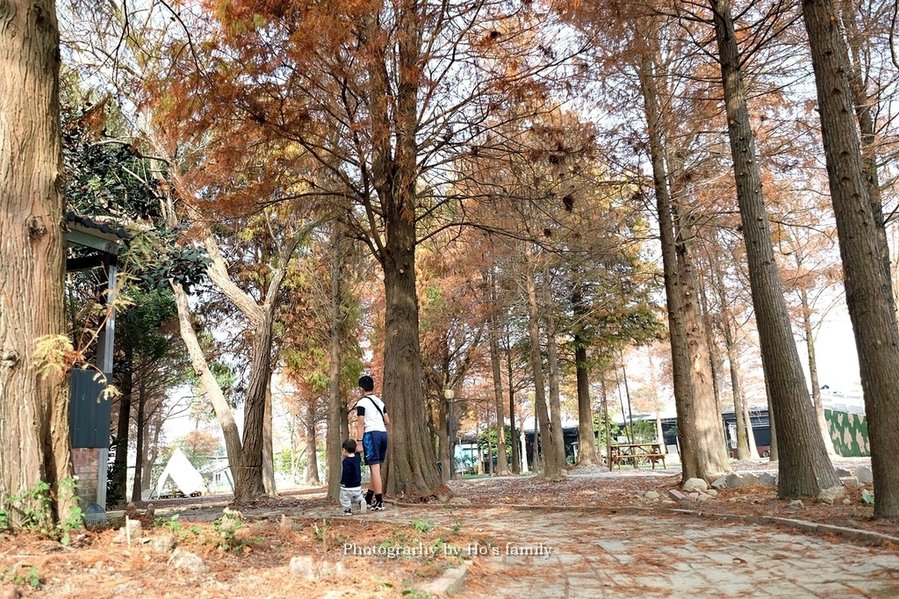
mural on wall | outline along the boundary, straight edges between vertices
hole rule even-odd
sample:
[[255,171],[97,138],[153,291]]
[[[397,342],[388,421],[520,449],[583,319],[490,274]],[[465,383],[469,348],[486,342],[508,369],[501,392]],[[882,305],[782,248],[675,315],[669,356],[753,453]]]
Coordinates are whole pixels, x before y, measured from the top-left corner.
[[870,451],[867,425],[863,414],[850,413],[825,409],[825,417],[828,422],[834,447],[837,453],[843,457],[870,456]]

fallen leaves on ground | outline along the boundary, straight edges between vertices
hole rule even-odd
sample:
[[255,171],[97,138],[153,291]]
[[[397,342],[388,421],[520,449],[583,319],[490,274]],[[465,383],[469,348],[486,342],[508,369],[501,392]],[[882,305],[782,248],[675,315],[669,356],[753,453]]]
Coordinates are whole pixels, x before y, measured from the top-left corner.
[[[899,523],[894,520],[878,520],[873,518],[873,507],[864,503],[861,497],[862,488],[847,486],[844,497],[837,499],[833,506],[818,502],[816,498],[803,498],[803,508],[790,507],[790,500],[777,498],[775,488],[762,486],[722,489],[716,497],[703,501],[679,501],[675,503],[658,503],[646,501],[643,496],[649,491],[658,492],[665,501],[668,490],[680,488],[681,473],[649,473],[644,470],[598,471],[582,475],[576,471],[557,482],[543,480],[535,476],[507,477],[453,481],[451,487],[454,494],[469,499],[475,505],[488,506],[506,504],[511,505],[589,507],[612,509],[624,506],[640,506],[648,509],[677,508],[691,509],[713,514],[768,516],[807,520],[812,522],[872,531],[892,536],[899,536]],[[849,500],[848,504],[843,503],[844,498]]]

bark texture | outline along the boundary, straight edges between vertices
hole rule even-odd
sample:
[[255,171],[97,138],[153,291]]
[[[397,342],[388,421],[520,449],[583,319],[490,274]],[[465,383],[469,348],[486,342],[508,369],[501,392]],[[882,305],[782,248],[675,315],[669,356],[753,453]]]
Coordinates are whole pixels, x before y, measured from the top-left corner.
[[341,424],[347,423],[347,415],[342,407],[340,371],[342,362],[341,341],[343,330],[341,312],[342,297],[340,284],[342,269],[341,246],[341,235],[336,225],[332,233],[330,263],[330,331],[328,417],[326,439],[327,486],[327,498],[335,502],[339,497],[341,472],[341,447],[345,436],[342,432]]
[[689,255],[689,247],[678,247],[666,159],[667,155],[659,106],[660,102],[655,65],[650,56],[644,56],[638,69],[646,116],[661,243],[673,371],[675,401],[678,417],[678,432],[684,481],[690,477],[710,479],[719,474],[730,470],[725,451],[722,428],[709,377],[702,374],[708,370],[708,363],[697,350],[705,340],[696,328],[701,326],[695,307],[695,286],[692,287],[692,301],[687,294],[691,292],[690,280],[684,277],[683,259]]
[[[871,449],[875,491],[875,517],[899,517],[899,429],[896,425],[899,420],[899,336],[889,275],[884,269],[880,244],[880,226],[874,213],[866,183],[858,130],[853,119],[853,96],[848,76],[849,58],[833,2],[829,0],[803,0],[802,7],[814,67],[825,155],[842,259],[847,303],[856,340]],[[777,424],[783,442],[782,427]]]
[[133,365],[134,353],[132,344],[127,342],[123,354],[121,379],[119,383],[120,396],[118,416],[116,427],[116,452],[113,469],[113,491],[109,500],[113,502],[125,502],[126,498],[127,472],[127,463],[133,391]]
[[557,341],[556,342],[557,330],[556,317],[552,309],[552,303],[550,292],[549,274],[547,270],[545,277],[543,288],[545,298],[543,311],[545,315],[547,355],[547,366],[549,378],[549,401],[551,432],[553,436],[553,445],[560,453],[559,458],[563,467],[567,464],[562,426],[561,409],[560,372]]
[[509,471],[506,449],[504,403],[504,399],[501,374],[501,360],[499,348],[499,340],[498,305],[495,280],[491,271],[488,281],[490,291],[491,307],[489,318],[489,345],[491,365],[491,370],[493,381],[495,406],[497,418],[497,458],[496,475],[506,475]]
[[823,438],[828,455],[835,457],[836,453],[831,436],[829,424],[827,422],[823,405],[819,380],[813,327],[811,321],[811,310],[807,292],[804,288],[800,290],[800,300],[802,311],[803,331],[805,337],[810,381],[817,422]]
[[379,14],[386,4],[379,1],[360,28],[361,41],[368,53],[368,73],[371,92],[367,99],[371,123],[371,166],[372,184],[378,199],[368,196],[360,199],[372,222],[376,211],[380,216],[384,231],[385,242],[375,241],[375,253],[383,268],[386,303],[383,398],[390,412],[391,424],[388,434],[388,459],[382,470],[387,494],[395,497],[404,496],[409,499],[434,495],[443,484],[437,467],[425,409],[419,339],[419,307],[416,288],[417,181],[419,177],[417,127],[423,36],[418,8],[411,4],[394,5],[397,31],[395,46],[388,47]]
[[596,441],[593,426],[593,412],[589,386],[589,366],[587,356],[587,341],[583,323],[587,312],[580,283],[576,280],[572,292],[572,305],[575,323],[573,337],[575,361],[578,410],[578,443],[579,451],[577,461],[577,465],[595,465],[599,463],[596,448]]
[[840,484],[825,449],[809,395],[792,331],[782,284],[773,253],[771,234],[762,191],[761,176],[742,78],[740,59],[729,0],[712,0],[716,38],[721,68],[729,137],[748,264],[753,303],[759,334],[762,358],[778,433],[780,446],[778,493],[780,497],[788,497],[817,495],[820,490]]
[[265,396],[265,412],[263,426],[263,481],[265,493],[270,496],[275,496],[277,492],[274,468],[273,435],[273,411],[271,385],[271,379],[269,376],[269,383],[266,389]]
[[318,469],[317,442],[316,419],[316,400],[313,399],[308,402],[304,430],[305,428],[305,443],[306,465],[304,476],[304,484],[312,486],[316,486],[320,485],[320,479]]
[[149,477],[145,478],[144,473],[147,450],[145,440],[148,427],[148,420],[145,415],[145,398],[141,389],[139,389],[138,396],[136,436],[135,441],[135,469],[132,490],[131,501],[136,502],[141,501],[142,496],[141,492],[144,486],[149,486]]
[[428,430],[422,383],[421,358],[419,340],[419,313],[416,287],[415,252],[416,243],[414,218],[400,206],[394,205],[395,212],[388,219],[392,224],[388,231],[383,264],[386,299],[384,375],[383,380],[383,399],[388,408],[391,421],[388,438],[388,458],[385,490],[389,496],[413,498],[430,495],[443,484],[435,463],[434,450]]
[[[53,490],[48,518],[56,519],[76,504],[70,493],[59,493],[61,481],[72,476],[68,421],[68,384],[62,367],[42,374],[34,358],[37,345],[52,339],[59,341],[66,335],[63,297],[64,263],[62,164],[59,113],[59,34],[53,0],[10,0],[0,5],[0,170],[0,370],[0,502],[33,488],[40,480],[49,483]],[[15,509],[10,515],[14,527],[20,520]]]
[[532,252],[529,247],[527,254],[529,259],[526,268],[526,284],[528,303],[528,328],[531,348],[530,349],[531,366],[535,390],[536,414],[536,419],[539,423],[539,439],[535,433],[534,452],[534,461],[535,465],[542,462],[543,476],[551,481],[561,479],[564,460],[561,448],[557,447],[546,400],[546,390],[543,369],[543,363],[540,351],[539,311]]
[[522,456],[523,454],[523,444],[519,442],[519,431],[516,425],[516,410],[515,391],[513,383],[513,366],[511,352],[506,351],[506,369],[509,397],[510,436],[512,440],[512,472],[516,474],[521,474],[523,470]]

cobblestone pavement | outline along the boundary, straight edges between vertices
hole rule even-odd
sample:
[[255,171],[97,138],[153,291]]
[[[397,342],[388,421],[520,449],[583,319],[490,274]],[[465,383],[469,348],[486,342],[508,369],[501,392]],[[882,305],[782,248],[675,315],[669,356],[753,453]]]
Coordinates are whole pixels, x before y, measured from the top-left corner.
[[459,509],[395,508],[377,516],[389,519],[427,519],[445,526],[475,527],[494,539],[490,546],[456,548],[463,554],[475,554],[461,597],[538,597],[542,599],[594,597],[784,597],[788,598],[861,596],[876,598],[899,597],[899,552],[788,531],[771,526],[740,524],[675,514],[656,515],[591,511],[561,511],[511,508]]

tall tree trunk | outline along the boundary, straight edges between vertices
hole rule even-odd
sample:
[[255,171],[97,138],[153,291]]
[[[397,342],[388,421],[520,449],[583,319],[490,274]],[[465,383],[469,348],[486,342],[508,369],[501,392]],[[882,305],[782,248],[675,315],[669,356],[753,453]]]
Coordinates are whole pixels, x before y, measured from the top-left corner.
[[655,193],[658,213],[669,326],[675,401],[678,418],[678,432],[683,478],[701,478],[710,479],[719,474],[730,470],[724,445],[720,422],[708,380],[694,376],[693,366],[700,367],[700,360],[693,359],[688,336],[688,320],[695,322],[696,318],[685,318],[688,301],[684,296],[686,291],[679,263],[668,174],[665,162],[666,153],[660,111],[660,101],[656,79],[655,65],[649,56],[643,56],[638,70],[646,117]]
[[124,348],[124,353],[121,366],[122,374],[119,389],[121,393],[119,403],[119,410],[116,431],[116,452],[113,469],[113,484],[112,503],[125,502],[127,494],[127,463],[133,389],[133,367],[134,351],[133,344],[126,340]]
[[[52,485],[50,504],[30,506],[55,521],[77,504],[73,494],[59,484],[72,475],[68,420],[68,382],[61,365],[42,374],[35,355],[37,346],[59,344],[66,336],[64,308],[64,263],[62,165],[59,113],[59,34],[53,0],[11,0],[0,7],[0,95],[3,105],[0,127],[0,265],[0,451],[0,504],[43,481]],[[10,515],[14,527],[20,523],[18,512]]]
[[792,331],[782,285],[773,252],[770,229],[763,198],[761,178],[742,79],[740,59],[732,18],[730,0],[711,0],[721,68],[730,143],[749,272],[753,303],[759,334],[763,365],[769,386],[783,457],[779,462],[778,495],[788,497],[817,495],[821,489],[836,486],[839,482],[824,446],[810,400]]
[[264,440],[266,391],[269,386],[271,372],[270,361],[272,342],[272,316],[270,312],[266,312],[254,331],[250,367],[250,377],[244,410],[244,419],[243,440],[240,467],[235,476],[235,504],[246,503],[265,494],[262,465]]
[[769,460],[772,462],[779,462],[779,456],[777,440],[777,431],[774,413],[774,406],[771,399],[771,395],[768,383],[766,380],[765,385],[766,395],[768,406],[770,440],[769,449]]
[[[160,436],[165,420],[160,410],[156,410],[154,414],[148,421],[144,438],[144,449],[142,459],[142,463],[143,471],[141,497],[145,491],[150,491],[152,484],[152,470],[159,456],[160,442]],[[152,424],[152,435],[149,434]],[[151,439],[148,443],[147,439]]]
[[306,467],[304,477],[304,484],[312,486],[317,486],[321,484],[318,469],[317,447],[315,398],[308,402],[307,409],[307,416],[305,420],[305,439]]
[[811,311],[806,289],[800,289],[800,299],[802,311],[803,329],[805,337],[811,386],[817,421],[828,455],[832,456],[836,455],[829,427],[825,415],[818,374],[814,333],[811,321]]
[[391,419],[386,476],[386,491],[388,495],[410,499],[429,496],[443,484],[436,466],[434,451],[427,425],[422,384],[421,358],[419,342],[419,311],[416,287],[415,251],[416,247],[414,209],[394,205],[387,215],[388,228],[383,265],[386,301],[383,394]]
[[[272,266],[268,283],[261,303],[237,286],[228,271],[228,267],[216,240],[211,231],[207,230],[203,242],[210,260],[206,273],[218,288],[249,322],[252,329],[249,379],[244,405],[244,423],[242,444],[234,455],[240,461],[231,463],[232,449],[227,445],[235,440],[226,435],[226,445],[235,485],[234,501],[239,504],[248,502],[266,493],[263,477],[263,449],[265,442],[266,393],[270,385],[274,316],[279,292],[287,273],[288,264],[296,248],[314,227],[315,223],[305,226],[280,248],[277,265]],[[200,376],[204,389],[216,406],[216,397],[222,393],[214,377]],[[176,302],[179,306],[179,322],[182,310],[176,289]],[[187,344],[193,363],[198,359]],[[169,222],[174,218],[173,210],[169,209]],[[181,329],[184,338],[186,329],[182,322]],[[185,299],[185,313],[189,315]]]
[[527,458],[526,445],[526,438],[525,433],[523,428],[519,428],[519,453],[521,461],[519,473],[526,472],[530,471],[530,470]]
[[516,418],[515,391],[513,383],[513,367],[511,351],[506,351],[506,363],[507,381],[509,392],[510,435],[512,442],[512,471],[516,474],[521,474],[523,470],[527,470],[526,465],[523,469],[522,459],[524,447],[518,443],[518,429],[516,426]]
[[711,274],[714,279],[720,308],[719,329],[724,341],[725,349],[728,358],[737,434],[737,442],[736,457],[741,460],[754,459],[758,457],[748,409],[747,401],[743,392],[739,363],[739,346],[737,341],[738,329],[728,300],[720,263],[717,258],[711,258]]
[[144,485],[150,481],[144,481],[143,472],[144,460],[146,451],[145,444],[145,433],[147,425],[146,410],[146,401],[145,386],[142,378],[138,385],[138,397],[136,421],[135,466],[131,501],[138,502],[142,500],[141,492]]
[[505,429],[504,402],[501,375],[501,359],[499,349],[499,342],[498,303],[493,270],[491,269],[488,281],[490,292],[491,307],[489,317],[489,342],[491,366],[493,381],[495,406],[497,417],[497,474],[501,476],[508,474],[509,469],[507,463]]
[[326,449],[328,500],[337,501],[340,491],[341,467],[341,446],[347,435],[341,431],[347,420],[347,414],[342,410],[341,391],[341,379],[340,375],[342,362],[341,343],[343,332],[341,308],[343,301],[342,297],[341,278],[342,273],[341,234],[336,223],[332,232],[330,264],[330,332],[328,416],[326,438]]
[[192,325],[191,314],[186,293],[182,285],[173,281],[171,284],[176,303],[181,337],[187,348],[193,370],[202,383],[204,391],[211,402],[224,436],[227,457],[235,488],[235,497],[246,494],[241,487],[242,480],[238,475],[240,470],[242,449],[240,436],[234,417],[233,412],[208,364]]
[[885,227],[877,161],[877,137],[875,117],[878,106],[868,95],[867,87],[863,74],[865,68],[863,63],[866,52],[866,45],[870,44],[870,40],[863,40],[862,34],[858,29],[856,3],[851,0],[844,0],[841,4],[840,15],[848,37],[847,41],[848,81],[860,134],[861,165],[875,226],[876,244],[886,272],[891,276],[891,268],[888,244]]
[[[747,432],[747,423],[744,419],[744,399],[739,370],[738,348],[732,335],[725,333],[725,345],[728,358],[735,417],[737,439],[736,456],[737,460],[747,460],[751,457],[749,448]],[[729,322],[725,326],[730,327]]]
[[650,383],[650,388],[653,400],[653,407],[657,418],[655,418],[657,439],[663,453],[668,453],[661,421],[661,413],[663,404],[659,395],[655,364],[651,352],[647,354],[648,360]]
[[706,345],[709,355],[709,363],[713,393],[718,413],[722,412],[721,390],[722,384],[722,375],[723,361],[714,338],[708,299],[707,295],[707,285],[704,278],[699,278],[700,305]]
[[437,431],[438,447],[438,455],[441,462],[441,474],[444,482],[453,478],[453,463],[451,451],[450,434],[450,401],[444,397],[439,400]]
[[[386,4],[380,1],[360,26],[361,41],[369,55],[367,71],[372,91],[368,99],[368,109],[373,126],[371,132],[371,162],[372,184],[376,191],[386,239],[375,251],[383,270],[386,302],[383,397],[391,416],[387,461],[382,470],[387,495],[412,499],[433,495],[442,485],[428,428],[423,389],[419,332],[419,307],[416,289],[416,246],[419,168],[417,161],[418,102],[422,37],[418,13],[409,5],[397,6],[395,27],[399,33],[396,47],[387,48],[378,9]],[[366,197],[361,200],[373,218],[372,199]],[[388,65],[394,56],[398,59],[398,67],[392,74]]]
[[492,445],[489,431],[491,419],[489,405],[485,410],[485,416],[486,426],[485,430],[486,444],[487,472],[488,474],[493,475],[494,473],[492,453]]
[[619,377],[617,365],[613,366],[615,376],[616,390],[618,396],[621,415],[625,433],[628,443],[634,443],[632,422],[628,419],[624,401],[624,396],[621,390],[621,381]]
[[539,421],[539,438],[535,429],[534,442],[534,462],[539,462],[538,441],[542,448],[543,476],[550,480],[560,480],[562,475],[563,460],[560,449],[556,444],[546,400],[546,390],[543,371],[543,363],[540,352],[539,313],[536,285],[533,252],[529,245],[527,249],[526,282],[528,305],[528,328],[531,348],[530,353],[531,365],[535,390],[535,424]]
[[607,390],[605,379],[605,373],[603,373],[600,380],[601,384],[602,402],[604,425],[605,453],[609,469],[611,471],[613,467],[611,460],[611,424],[609,418]]
[[749,459],[756,459],[760,457],[756,441],[750,413],[749,404],[744,394],[743,393],[741,399],[743,418],[747,433],[747,439],[749,450]]
[[627,411],[628,425],[631,432],[631,436],[632,442],[636,442],[636,438],[634,429],[634,425],[632,405],[629,389],[629,384],[623,354],[619,349],[619,357],[621,361],[621,368],[622,378],[624,386],[625,396],[627,403]]
[[547,354],[547,363],[549,378],[549,400],[551,431],[554,445],[560,453],[559,458],[563,466],[567,465],[561,414],[560,371],[556,338],[557,332],[556,318],[553,312],[550,291],[549,273],[547,268],[546,277],[543,287],[546,302],[545,311]]
[[593,412],[589,386],[589,376],[590,372],[587,355],[587,340],[584,328],[584,320],[588,311],[584,301],[582,284],[574,272],[576,281],[572,289],[571,299],[574,322],[573,341],[574,347],[577,395],[578,407],[578,439],[579,453],[577,461],[577,465],[598,465],[595,436],[593,428]]
[[269,384],[266,386],[264,410],[265,408],[263,435],[263,481],[265,493],[270,496],[276,496],[277,492],[274,467],[273,438],[273,411],[271,382],[271,378],[269,375]]
[[832,0],[803,0],[802,6],[814,67],[826,162],[843,266],[846,300],[855,335],[871,450],[875,492],[874,517],[899,517],[899,428],[895,427],[899,419],[899,333],[889,275],[882,267],[880,239],[882,228],[873,214],[870,195],[866,186],[858,132],[853,119],[852,95],[847,75],[850,63]]

